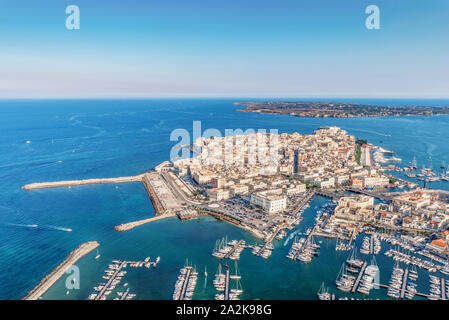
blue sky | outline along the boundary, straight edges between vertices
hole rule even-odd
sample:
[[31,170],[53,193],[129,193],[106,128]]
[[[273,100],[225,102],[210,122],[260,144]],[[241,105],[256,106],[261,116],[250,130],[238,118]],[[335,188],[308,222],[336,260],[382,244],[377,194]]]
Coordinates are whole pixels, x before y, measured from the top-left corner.
[[[256,0],[163,0],[155,1],[133,0],[70,0],[0,0],[0,98],[175,97],[376,97],[449,98],[449,0],[420,1],[416,0],[278,0],[274,1]],[[81,29],[68,31],[65,27],[65,7],[72,4],[77,5],[81,13]],[[381,30],[368,30],[365,26],[365,7],[375,3],[380,9]]]

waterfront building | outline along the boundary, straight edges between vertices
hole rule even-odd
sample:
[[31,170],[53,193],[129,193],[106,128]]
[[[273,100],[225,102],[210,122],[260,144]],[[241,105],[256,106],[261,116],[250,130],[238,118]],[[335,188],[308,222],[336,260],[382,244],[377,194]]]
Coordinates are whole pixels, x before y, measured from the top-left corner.
[[364,209],[375,206],[374,205],[374,198],[369,196],[361,195],[357,195],[355,196],[343,197],[339,199],[338,204],[339,207],[342,207],[350,209]]
[[405,193],[400,195],[393,198],[393,204],[395,208],[398,208],[402,206],[407,206],[415,210],[423,207],[426,206],[430,205],[431,201],[430,195],[421,191],[414,191],[416,192]]
[[207,193],[211,200],[218,201],[225,200],[229,199],[229,191],[227,190],[222,189],[218,188],[213,188],[215,189],[208,189]]
[[362,178],[363,182],[363,186],[366,188],[368,187],[375,188],[379,188],[387,186],[389,183],[389,178],[388,178],[384,176],[366,176]]
[[286,197],[276,192],[263,191],[265,192],[259,192],[251,194],[251,198],[250,202],[251,204],[262,208],[266,212],[270,214],[283,211],[286,209],[287,202],[286,201]]
[[197,184],[201,185],[210,183],[214,175],[212,172],[205,170],[200,170],[202,171],[197,171],[192,173],[192,178]]

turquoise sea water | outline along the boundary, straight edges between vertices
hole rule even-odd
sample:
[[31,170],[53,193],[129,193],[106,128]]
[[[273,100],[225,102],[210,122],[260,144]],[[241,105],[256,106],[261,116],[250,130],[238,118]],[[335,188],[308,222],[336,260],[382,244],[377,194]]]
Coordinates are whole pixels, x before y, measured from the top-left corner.
[[[211,255],[216,239],[227,235],[229,239],[244,239],[251,244],[256,241],[250,233],[211,218],[179,222],[176,218],[156,222],[122,233],[112,230],[115,225],[154,215],[154,211],[143,187],[137,183],[28,191],[24,191],[19,187],[32,182],[134,175],[150,169],[169,158],[170,147],[176,144],[169,139],[172,130],[178,128],[192,129],[192,120],[202,120],[202,129],[217,128],[224,133],[224,129],[277,129],[281,132],[311,133],[319,126],[336,125],[359,137],[396,152],[406,166],[416,156],[419,165],[428,165],[431,156],[434,168],[438,168],[443,160],[449,165],[449,116],[425,117],[335,119],[317,119],[235,112],[234,100],[128,100],[0,101],[0,246],[0,299],[20,299],[82,242],[93,240],[99,241],[101,258],[94,260],[95,251],[79,261],[81,288],[66,295],[65,279],[61,279],[44,295],[43,299],[86,299],[94,286],[102,281],[102,272],[113,259],[139,259],[161,256],[161,262],[156,269],[131,269],[123,282],[129,282],[130,291],[137,294],[137,299],[170,299],[178,272],[187,258],[198,266],[200,275],[194,299],[212,299],[215,292],[211,282],[219,262]],[[243,298],[254,299],[314,299],[322,281],[336,294],[333,282],[348,253],[334,252],[335,241],[322,239],[321,255],[308,264],[290,261],[284,257],[291,245],[283,246],[283,241],[274,244],[276,248],[268,260],[255,257],[247,250],[242,253],[239,268],[242,274]],[[379,104],[408,104],[449,105],[449,101],[415,101],[357,100],[353,99],[349,101]],[[304,214],[305,220],[298,228],[303,229],[313,222],[315,207],[325,203],[326,199],[317,196]],[[393,260],[379,254],[378,260],[384,282],[388,282]],[[386,298],[385,290],[374,290],[369,298]],[[439,182],[429,185],[433,188],[449,189],[449,182]],[[427,291],[427,277],[423,272],[419,289]],[[206,266],[210,278],[204,281],[203,271]],[[64,232],[61,228],[72,228],[72,232]],[[39,225],[35,229],[28,225]]]

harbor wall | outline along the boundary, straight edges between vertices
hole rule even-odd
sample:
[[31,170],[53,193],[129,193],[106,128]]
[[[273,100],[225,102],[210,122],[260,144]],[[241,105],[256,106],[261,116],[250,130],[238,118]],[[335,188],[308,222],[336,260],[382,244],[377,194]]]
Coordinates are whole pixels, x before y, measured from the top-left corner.
[[115,230],[121,232],[129,230],[134,228],[151,222],[160,220],[171,217],[175,217],[175,214],[170,213],[168,214],[161,215],[146,219],[139,220],[119,225],[114,227]]
[[49,274],[41,280],[41,282],[24,297],[23,300],[36,300],[44,294],[60,277],[64,275],[68,268],[77,262],[81,258],[86,255],[99,246],[99,243],[96,241],[90,241],[80,245],[79,247],[72,251],[64,261],[60,264]]
[[51,182],[35,183],[29,184],[22,186],[22,189],[27,190],[31,190],[47,188],[67,187],[76,186],[88,185],[93,184],[102,184],[117,183],[138,182],[142,181],[143,175],[137,175],[137,176],[110,178],[91,179],[83,180],[75,180],[67,181]]

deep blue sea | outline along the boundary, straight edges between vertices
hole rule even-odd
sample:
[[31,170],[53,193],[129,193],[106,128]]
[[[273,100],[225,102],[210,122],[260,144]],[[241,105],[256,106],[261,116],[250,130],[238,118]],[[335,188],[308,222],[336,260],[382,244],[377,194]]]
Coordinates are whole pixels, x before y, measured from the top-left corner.
[[[121,234],[113,230],[114,225],[154,215],[151,203],[143,187],[138,183],[24,191],[22,185],[35,182],[134,175],[150,169],[159,163],[169,159],[170,149],[176,142],[169,140],[173,129],[182,128],[192,131],[192,121],[201,120],[203,129],[215,128],[224,133],[224,129],[277,129],[282,132],[312,133],[317,127],[326,125],[339,126],[356,136],[394,151],[406,166],[415,155],[419,165],[429,165],[431,156],[434,168],[439,168],[442,162],[449,164],[449,116],[334,119],[292,117],[287,115],[265,115],[235,112],[232,103],[241,99],[162,99],[156,100],[4,100],[0,102],[0,257],[0,299],[20,299],[81,243],[91,240],[100,241],[100,258],[95,260],[96,251],[79,260],[81,288],[66,294],[65,279],[61,278],[43,297],[43,299],[86,299],[93,287],[102,281],[102,272],[113,259],[141,259],[160,256],[161,261],[157,268],[130,270],[125,280],[138,299],[170,299],[179,269],[187,258],[195,264],[201,272],[194,299],[212,299],[215,292],[211,282],[219,261],[211,256],[216,240],[226,235],[231,239],[244,239],[251,244],[257,241],[247,232],[209,217],[188,221],[180,221],[175,218],[152,223]],[[334,252],[335,240],[323,240],[321,255],[310,264],[303,264],[286,259],[285,255],[290,247],[277,242],[272,256],[267,260],[255,257],[247,250],[243,252],[239,263],[244,291],[243,299],[314,299],[322,282],[341,297],[333,285],[335,278],[348,253]],[[449,105],[449,101],[426,100],[375,100],[349,99],[343,101],[390,105],[412,104],[433,105]],[[304,230],[313,222],[317,207],[325,203],[327,199],[316,197],[304,215],[304,221],[298,228]],[[379,254],[378,261],[384,283],[388,282],[393,260]],[[381,289],[373,292],[369,298],[386,298],[385,291]],[[429,187],[449,189],[449,182],[436,182]],[[427,277],[423,272],[419,291],[426,291]],[[203,270],[206,266],[210,278],[204,279]],[[59,228],[72,228],[72,233]],[[362,298],[356,294],[349,297]],[[39,225],[35,229],[28,225]]]

